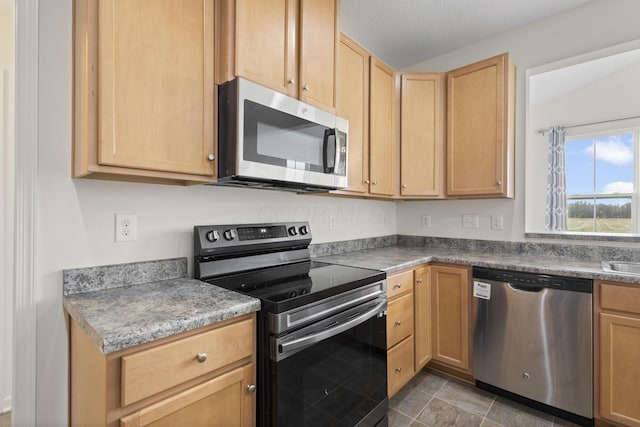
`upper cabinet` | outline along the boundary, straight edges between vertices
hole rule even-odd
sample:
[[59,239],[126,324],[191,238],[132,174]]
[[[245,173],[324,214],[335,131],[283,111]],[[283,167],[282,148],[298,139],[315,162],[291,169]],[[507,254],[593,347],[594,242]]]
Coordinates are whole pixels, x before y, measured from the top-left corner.
[[141,0],[134,2],[123,0],[76,0],[74,10],[74,117],[73,176],[178,183],[213,181],[215,176],[215,141],[216,87],[214,83],[214,0],[186,0],[178,4],[170,0]]
[[337,20],[337,0],[222,0],[220,4],[220,56],[221,62],[217,80],[218,84],[240,76],[262,85],[330,111],[335,110],[336,86],[335,82],[336,56],[338,43]]
[[444,162],[445,140],[444,136],[445,120],[445,77],[443,73],[402,73],[401,88],[400,161],[400,195],[404,197],[437,198],[444,198]]
[[396,75],[392,69],[377,59],[351,39],[342,33],[339,48],[337,83],[337,114],[349,120],[348,153],[348,188],[338,193],[350,195],[389,198],[395,195],[397,149],[395,123],[396,105]]
[[514,197],[514,128],[515,68],[506,53],[448,72],[447,76],[447,197]]
[[394,70],[372,56],[370,70],[370,119],[369,124],[370,148],[370,181],[369,192],[374,195],[391,196],[395,195],[394,186],[394,177],[396,153],[396,146],[395,123],[396,82]]
[[349,120],[348,148],[347,159],[348,186],[347,191],[364,194],[368,192],[369,186],[368,178],[369,174],[369,62],[370,56],[368,52],[342,33],[339,48],[337,79],[337,114]]

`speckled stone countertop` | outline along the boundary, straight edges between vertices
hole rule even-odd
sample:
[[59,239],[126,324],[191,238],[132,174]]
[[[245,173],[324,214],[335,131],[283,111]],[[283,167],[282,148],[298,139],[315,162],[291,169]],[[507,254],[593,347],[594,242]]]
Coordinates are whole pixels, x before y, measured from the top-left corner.
[[[91,277],[98,275],[106,288],[64,296],[64,307],[69,314],[86,332],[103,354],[107,354],[141,344],[260,310],[260,300],[197,280],[180,277],[128,285],[127,280],[120,280],[121,287],[111,287],[109,271],[122,272],[122,265],[114,266],[94,267],[81,274],[80,269],[66,270],[63,276],[69,281],[64,283],[63,289],[78,289],[75,277],[82,277],[85,283],[92,282]],[[132,277],[138,277],[137,273],[139,269],[147,270],[152,263],[132,263],[127,270]],[[186,274],[186,258],[179,259],[179,263],[184,262],[185,268],[178,268],[179,274]],[[158,274],[151,274],[147,271],[145,277],[158,279]],[[167,270],[161,266],[153,265],[159,272]],[[122,278],[120,274],[113,278]]]
[[634,275],[605,272],[599,262],[585,262],[555,257],[548,257],[492,253],[484,251],[477,251],[441,250],[425,247],[390,246],[386,247],[348,252],[334,255],[322,256],[313,259],[320,261],[382,270],[389,274],[430,262],[465,264],[474,266],[512,270],[543,274],[615,281],[640,284],[640,275]]

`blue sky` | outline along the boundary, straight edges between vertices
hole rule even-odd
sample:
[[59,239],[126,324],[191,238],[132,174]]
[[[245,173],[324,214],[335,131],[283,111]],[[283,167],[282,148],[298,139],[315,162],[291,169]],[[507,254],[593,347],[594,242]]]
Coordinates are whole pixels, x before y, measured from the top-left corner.
[[[570,141],[566,141],[566,182],[568,195],[580,194],[632,192],[634,179],[633,152],[633,133],[627,133],[618,135]],[[595,185],[594,182],[594,161],[595,163]]]

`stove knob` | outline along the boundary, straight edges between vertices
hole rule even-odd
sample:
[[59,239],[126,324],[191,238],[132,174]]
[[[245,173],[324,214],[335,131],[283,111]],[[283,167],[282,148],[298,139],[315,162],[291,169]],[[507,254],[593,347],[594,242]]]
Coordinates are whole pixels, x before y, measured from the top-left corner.
[[236,236],[236,234],[235,230],[231,229],[226,229],[223,234],[224,238],[228,241],[234,240]]
[[213,230],[206,233],[206,239],[211,242],[216,242],[219,238],[220,237],[218,232],[217,230]]
[[296,236],[298,233],[295,227],[294,228],[293,226],[288,228],[288,232],[290,236]]
[[308,234],[308,227],[306,226],[301,226],[299,230],[299,231],[301,235],[305,235]]

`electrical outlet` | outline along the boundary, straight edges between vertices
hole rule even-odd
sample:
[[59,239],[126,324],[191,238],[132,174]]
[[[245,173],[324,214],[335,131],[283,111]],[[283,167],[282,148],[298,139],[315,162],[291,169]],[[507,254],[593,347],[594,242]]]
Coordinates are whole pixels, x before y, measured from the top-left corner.
[[115,214],[115,241],[117,242],[136,241],[137,237],[137,218],[136,214]]
[[479,227],[479,218],[477,214],[465,214],[464,216],[463,214],[462,224],[462,228],[466,228],[471,229],[469,228],[478,229]]
[[336,226],[336,216],[334,215],[330,215],[329,218],[329,230],[335,230]]
[[423,215],[421,218],[421,227],[424,228],[430,228],[431,226],[431,219],[430,215]]
[[492,215],[491,218],[491,228],[495,230],[502,230],[503,228],[503,216],[504,215],[501,214],[497,215]]

